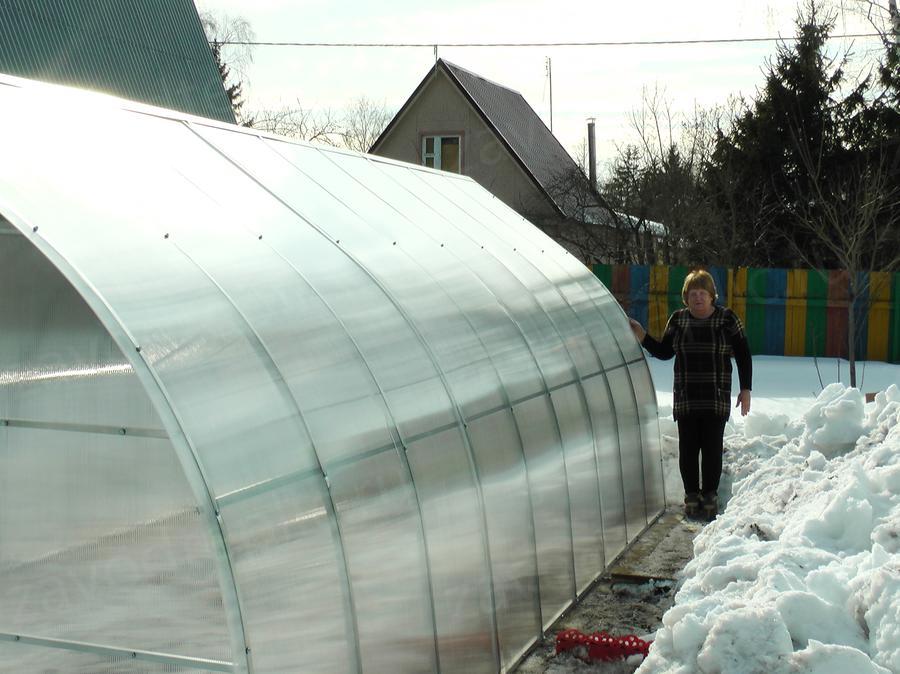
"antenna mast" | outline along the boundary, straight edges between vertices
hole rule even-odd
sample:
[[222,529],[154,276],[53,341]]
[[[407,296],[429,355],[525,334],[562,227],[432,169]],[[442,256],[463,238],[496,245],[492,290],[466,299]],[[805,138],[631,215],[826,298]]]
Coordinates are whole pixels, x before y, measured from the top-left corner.
[[550,118],[550,131],[553,132],[553,104],[552,81],[552,66],[551,57],[545,57],[545,68],[549,83]]

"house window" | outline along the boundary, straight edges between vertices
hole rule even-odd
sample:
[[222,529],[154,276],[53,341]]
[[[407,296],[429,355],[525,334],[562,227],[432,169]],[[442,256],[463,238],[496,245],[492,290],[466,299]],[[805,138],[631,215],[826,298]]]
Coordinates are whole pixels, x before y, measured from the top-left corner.
[[460,136],[424,136],[422,140],[422,162],[425,166],[446,171],[460,173]]

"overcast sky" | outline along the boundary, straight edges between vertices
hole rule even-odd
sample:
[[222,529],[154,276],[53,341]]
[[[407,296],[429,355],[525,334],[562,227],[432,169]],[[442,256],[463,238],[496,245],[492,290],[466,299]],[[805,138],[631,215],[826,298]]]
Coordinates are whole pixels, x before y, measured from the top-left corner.
[[[395,0],[384,2],[354,0],[197,0],[198,9],[248,19],[258,41],[419,43],[486,42],[571,42],[689,40],[793,36],[798,3],[791,0],[649,0],[638,1],[572,0]],[[439,56],[520,92],[550,126],[550,88],[545,65],[546,56],[552,61],[553,131],[570,153],[586,136],[586,117],[596,118],[599,161],[608,162],[617,144],[629,141],[628,113],[640,106],[643,87],[662,89],[674,110],[688,112],[697,104],[707,106],[724,103],[730,94],[751,95],[761,83],[764,60],[775,52],[775,42],[729,44],[495,48],[440,47]],[[249,109],[300,103],[307,108],[339,110],[362,95],[398,110],[434,63],[434,48],[291,47],[257,46],[246,74],[245,91]],[[844,11],[839,17],[835,33],[870,33],[872,28],[864,18]],[[876,48],[878,42],[858,38],[854,43],[857,53]],[[843,0],[844,7],[853,7],[857,0]]]

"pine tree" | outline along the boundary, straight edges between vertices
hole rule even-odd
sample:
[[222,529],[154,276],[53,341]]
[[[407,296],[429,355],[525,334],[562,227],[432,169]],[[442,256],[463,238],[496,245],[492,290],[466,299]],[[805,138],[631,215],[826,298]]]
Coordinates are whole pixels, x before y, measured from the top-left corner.
[[240,120],[241,116],[240,112],[244,104],[242,93],[242,83],[239,81],[235,82],[231,82],[231,76],[230,67],[224,61],[222,57],[222,44],[219,40],[214,40],[209,44],[215,61],[227,96],[229,100],[236,119]]
[[845,96],[839,95],[845,80],[845,58],[828,57],[824,47],[835,22],[832,17],[821,19],[815,4],[811,3],[797,21],[797,39],[792,45],[780,44],[773,60],[768,66],[765,85],[756,100],[744,106],[728,134],[720,133],[707,174],[707,184],[721,213],[735,222],[741,245],[748,253],[747,265],[778,267],[797,266],[800,251],[817,266],[834,266],[835,261],[826,248],[797,225],[789,204],[809,192],[812,176],[804,150],[815,150],[817,171],[829,176],[836,167],[849,161],[856,151],[847,135],[852,121],[857,119],[865,105],[864,91],[868,82],[860,83]]

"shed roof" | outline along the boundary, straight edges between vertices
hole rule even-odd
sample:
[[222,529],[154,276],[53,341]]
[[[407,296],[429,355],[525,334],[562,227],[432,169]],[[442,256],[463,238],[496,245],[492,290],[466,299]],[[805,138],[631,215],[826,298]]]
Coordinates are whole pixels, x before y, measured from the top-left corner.
[[22,77],[101,91],[134,100],[234,124],[234,115],[201,25],[196,8],[191,0],[87,0],[5,0],[0,3],[0,72]]

